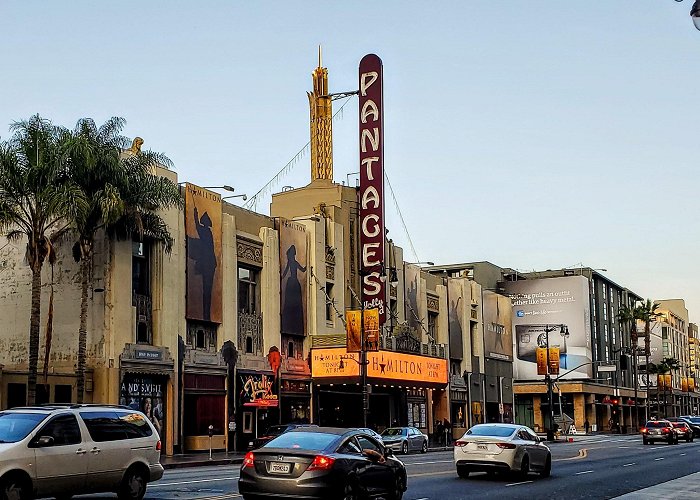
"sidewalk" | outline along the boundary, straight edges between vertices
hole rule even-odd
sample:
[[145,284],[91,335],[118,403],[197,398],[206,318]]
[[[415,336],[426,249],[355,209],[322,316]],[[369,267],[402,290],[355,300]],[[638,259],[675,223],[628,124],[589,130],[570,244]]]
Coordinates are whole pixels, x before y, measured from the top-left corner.
[[178,454],[171,456],[166,456],[162,455],[160,461],[165,469],[172,469],[205,466],[232,465],[237,465],[242,463],[244,456],[243,454],[222,452],[216,452],[212,453],[212,458],[210,461],[208,452],[204,453],[196,453]]
[[616,499],[633,500],[665,500],[669,499],[678,500],[694,500],[698,498],[699,494],[698,482],[700,481],[700,473],[694,473],[683,477],[629,493],[621,496],[615,497]]

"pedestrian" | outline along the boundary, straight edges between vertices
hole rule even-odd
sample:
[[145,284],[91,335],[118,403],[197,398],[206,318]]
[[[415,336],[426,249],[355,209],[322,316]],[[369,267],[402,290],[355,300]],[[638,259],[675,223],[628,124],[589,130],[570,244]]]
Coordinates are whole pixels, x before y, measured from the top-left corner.
[[445,418],[443,422],[444,431],[445,435],[445,446],[449,446],[451,439],[450,433],[451,435],[451,424],[447,418]]
[[589,432],[590,423],[589,422],[587,418],[584,423],[585,433],[586,434],[590,433]]
[[436,438],[436,444],[441,445],[443,441],[444,433],[444,429],[443,424],[441,420],[438,420],[436,426],[435,430]]

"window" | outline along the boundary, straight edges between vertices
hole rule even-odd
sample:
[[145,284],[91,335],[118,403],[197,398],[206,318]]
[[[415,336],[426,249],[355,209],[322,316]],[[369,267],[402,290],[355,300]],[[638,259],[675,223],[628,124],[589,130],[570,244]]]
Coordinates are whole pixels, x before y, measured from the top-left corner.
[[59,446],[75,444],[79,444],[82,440],[79,426],[76,417],[70,413],[66,415],[60,415],[50,420],[37,434],[35,438],[46,436],[51,436],[54,440],[54,445]]
[[23,440],[30,432],[34,430],[37,425],[45,419],[47,415],[38,413],[16,413],[0,412],[0,440],[4,443],[12,443]]
[[438,314],[433,312],[428,312],[428,333],[430,337],[434,340],[436,340],[437,334],[437,320]]
[[253,340],[252,336],[248,335],[247,334],[245,341],[245,350],[246,354],[252,354],[253,352]]
[[346,442],[340,449],[340,453],[357,455],[361,455],[361,450],[354,437]]
[[136,295],[150,296],[150,278],[149,253],[148,244],[143,242],[132,242],[132,292]]
[[323,450],[329,446],[332,442],[338,438],[338,435],[316,432],[287,432],[271,440],[266,446],[272,448],[292,448],[304,450]]
[[196,342],[195,347],[201,349],[207,348],[206,343],[206,338],[205,333],[203,329],[198,329],[196,333]]
[[364,436],[357,436],[357,439],[360,446],[361,450],[371,450],[376,452],[380,454],[384,454],[379,446],[379,445],[369,438]]
[[55,385],[55,392],[54,403],[72,403],[72,385]]
[[36,404],[41,405],[46,404],[50,402],[50,386],[47,384],[36,384]]
[[126,430],[116,412],[81,412],[80,415],[84,422],[92,439],[96,442],[104,442],[122,440],[127,438]]
[[334,320],[335,312],[333,290],[333,284],[328,282],[327,282],[325,287],[326,299],[326,321],[332,322]]
[[216,343],[217,325],[213,323],[200,322],[194,321],[187,321],[187,344],[193,348],[210,351],[214,351],[216,348]]
[[8,408],[18,407],[26,405],[27,398],[26,391],[27,393],[26,384],[14,383],[8,383],[8,393],[7,404]]
[[287,357],[292,358],[294,358],[294,343],[290,341],[288,344],[287,349]]
[[153,432],[150,426],[144,417],[137,413],[122,411],[118,411],[117,414],[126,433],[128,439],[138,438],[151,436]]
[[249,268],[238,266],[238,311],[243,313],[252,314],[257,313],[257,279],[258,271]]

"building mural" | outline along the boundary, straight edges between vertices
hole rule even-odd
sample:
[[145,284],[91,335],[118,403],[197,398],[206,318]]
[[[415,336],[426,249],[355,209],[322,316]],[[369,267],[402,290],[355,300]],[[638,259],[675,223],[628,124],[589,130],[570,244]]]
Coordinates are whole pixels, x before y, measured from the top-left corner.
[[280,272],[281,330],[282,334],[299,335],[305,335],[306,331],[307,287],[307,237],[305,226],[299,223],[281,218],[280,223]]

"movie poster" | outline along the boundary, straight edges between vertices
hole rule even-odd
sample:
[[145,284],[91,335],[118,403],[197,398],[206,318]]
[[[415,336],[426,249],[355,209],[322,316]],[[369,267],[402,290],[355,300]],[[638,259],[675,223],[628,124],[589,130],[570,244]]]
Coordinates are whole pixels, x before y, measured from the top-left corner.
[[305,335],[307,319],[306,315],[307,305],[307,284],[308,280],[307,267],[307,237],[305,226],[297,222],[280,219],[280,267],[281,333],[293,335]]
[[220,195],[188,183],[185,186],[185,226],[187,238],[187,256],[186,279],[187,283],[186,314],[187,319],[222,323],[222,207]]
[[449,346],[450,352],[450,357],[454,359],[463,359],[463,337],[465,332],[463,328],[464,308],[462,281],[461,279],[448,278],[447,285],[448,313]]
[[405,277],[405,304],[406,310],[405,312],[409,327],[413,335],[420,338],[422,329],[420,324],[422,323],[419,306],[420,288],[420,267],[415,265],[406,264],[404,273]]
[[508,361],[512,361],[513,357],[512,322],[512,307],[509,298],[491,291],[483,291],[484,348],[485,356],[488,358]]

